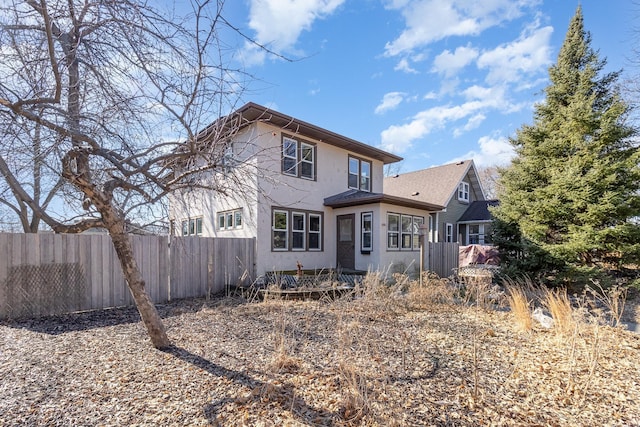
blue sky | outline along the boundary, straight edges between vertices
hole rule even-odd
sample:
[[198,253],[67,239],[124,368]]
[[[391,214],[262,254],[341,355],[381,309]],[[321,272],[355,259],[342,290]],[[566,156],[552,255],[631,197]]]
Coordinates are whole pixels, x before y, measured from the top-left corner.
[[398,172],[407,172],[472,157],[479,166],[506,165],[513,154],[507,140],[522,124],[532,122],[533,105],[544,98],[543,89],[548,83],[548,67],[555,62],[569,23],[578,5],[582,5],[586,28],[592,35],[592,45],[608,63],[607,71],[631,69],[634,29],[633,19],[640,16],[639,7],[627,0],[546,0],[242,0],[226,1],[225,11],[231,21],[258,42],[295,61],[284,61],[248,46],[239,49],[236,56],[255,77],[243,99],[261,104],[333,131],[404,157]]

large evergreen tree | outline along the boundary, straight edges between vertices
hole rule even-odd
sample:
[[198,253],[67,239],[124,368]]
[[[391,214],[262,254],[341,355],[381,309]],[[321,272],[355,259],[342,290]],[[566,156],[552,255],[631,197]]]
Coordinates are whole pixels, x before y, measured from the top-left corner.
[[495,239],[508,269],[530,274],[559,278],[570,278],[580,271],[600,271],[640,260],[640,227],[637,220],[640,215],[640,174],[638,145],[634,138],[636,131],[626,122],[629,106],[621,99],[616,85],[620,72],[602,73],[606,64],[592,48],[590,35],[584,28],[582,11],[579,6],[570,25],[556,64],[549,69],[550,85],[545,89],[546,101],[535,106],[533,125],[524,125],[511,140],[517,154],[511,166],[502,171],[500,205],[494,212],[497,222]]

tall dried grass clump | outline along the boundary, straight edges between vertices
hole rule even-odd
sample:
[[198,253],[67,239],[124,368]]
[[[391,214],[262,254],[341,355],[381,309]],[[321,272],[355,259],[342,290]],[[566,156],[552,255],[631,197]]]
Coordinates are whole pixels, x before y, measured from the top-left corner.
[[573,333],[577,325],[573,315],[572,305],[565,288],[551,289],[544,288],[541,302],[543,305],[549,312],[554,320],[554,327],[556,328],[557,332],[563,335],[569,335]]
[[530,332],[533,328],[533,322],[531,310],[531,301],[528,296],[526,290],[521,286],[511,284],[506,287],[507,303],[514,318],[515,322],[519,329],[525,332]]

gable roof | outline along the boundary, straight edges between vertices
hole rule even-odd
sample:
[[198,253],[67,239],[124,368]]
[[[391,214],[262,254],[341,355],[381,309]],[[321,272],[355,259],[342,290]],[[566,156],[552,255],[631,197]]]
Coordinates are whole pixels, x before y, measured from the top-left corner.
[[387,203],[399,206],[408,207],[432,211],[437,211],[442,210],[445,206],[436,205],[413,199],[399,197],[381,193],[375,193],[352,189],[329,197],[324,199],[324,205],[334,208],[357,206],[375,203]]
[[241,107],[233,113],[239,116],[241,126],[249,125],[257,121],[272,124],[292,133],[304,136],[378,160],[386,164],[397,162],[403,159],[401,157],[328,130],[260,105],[250,102]]
[[491,214],[489,210],[489,206],[497,206],[499,202],[496,200],[481,200],[477,201],[473,201],[468,208],[463,214],[458,221],[459,223],[478,222],[491,222],[492,220]]
[[472,179],[476,181],[472,184],[479,185],[478,179],[473,160],[466,160],[460,162],[434,167],[384,178],[383,186],[385,194],[403,197],[409,197],[426,203],[430,203],[438,205],[447,206],[452,198],[456,193],[460,183],[471,169],[473,171]]

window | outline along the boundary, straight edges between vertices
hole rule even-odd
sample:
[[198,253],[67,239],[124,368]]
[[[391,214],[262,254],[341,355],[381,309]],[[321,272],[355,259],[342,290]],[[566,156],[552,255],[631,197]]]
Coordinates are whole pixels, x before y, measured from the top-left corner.
[[305,214],[298,212],[292,212],[292,250],[305,250]]
[[321,216],[317,214],[309,214],[309,250],[321,250],[320,240],[321,242]]
[[367,212],[361,214],[361,251],[364,253],[372,251],[372,219],[373,215],[372,212]]
[[282,173],[310,180],[315,180],[315,156],[316,146],[305,142],[298,141],[288,137],[283,137],[282,150]]
[[221,163],[224,173],[228,173],[232,170],[235,165],[235,161],[233,143],[229,141],[224,149],[224,153],[221,159]]
[[388,214],[387,218],[388,240],[387,245],[388,249],[397,249],[399,248],[398,244],[399,240],[399,233],[400,215],[396,214]]
[[402,215],[393,213],[389,213],[387,217],[387,230],[388,238],[387,249],[414,250],[419,250],[420,244],[420,228],[424,223],[424,217],[408,215]]
[[203,229],[203,220],[202,217],[192,218],[181,221],[182,231],[182,236],[193,236],[202,235]]
[[236,209],[236,210],[221,212],[217,213],[218,223],[218,230],[229,230],[233,229],[242,228],[242,221],[243,223],[242,214],[242,209]]
[[413,232],[412,227],[412,216],[401,215],[401,223],[402,249],[412,249],[412,236]]
[[469,184],[466,182],[462,182],[459,184],[458,193],[458,200],[461,201],[465,202],[469,202]]
[[322,250],[322,214],[315,212],[295,211],[277,208],[273,210],[272,235],[272,250],[277,251],[318,251]]
[[445,238],[445,242],[453,242],[453,224],[449,223],[446,223],[445,226],[446,234]]
[[288,212],[284,211],[274,210],[273,213],[273,250],[288,250]]
[[413,249],[415,250],[419,250],[420,248],[420,237],[421,229],[424,224],[424,218],[420,217],[414,217],[413,220]]
[[468,244],[485,244],[484,233],[484,224],[469,224],[468,227]]
[[368,192],[371,191],[371,162],[370,162],[349,156],[348,175],[348,188],[355,189]]

